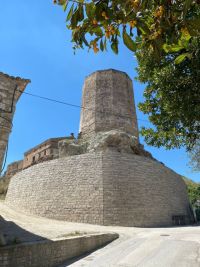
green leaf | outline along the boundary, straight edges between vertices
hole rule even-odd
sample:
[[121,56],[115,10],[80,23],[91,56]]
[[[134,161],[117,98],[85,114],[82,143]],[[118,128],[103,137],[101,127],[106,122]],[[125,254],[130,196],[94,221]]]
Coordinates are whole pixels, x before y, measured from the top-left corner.
[[83,42],[84,42],[86,46],[90,47],[90,46],[87,40],[86,39],[84,33],[81,37]]
[[58,3],[60,5],[64,5],[66,1],[67,0],[59,0]]
[[124,27],[123,32],[123,39],[124,43],[127,47],[128,48],[132,51],[135,52],[137,48],[136,44],[132,39],[127,33]]
[[107,39],[105,37],[104,42],[104,48],[107,52]]
[[65,12],[67,8],[68,4],[68,1],[67,1],[63,4],[62,8],[63,6],[63,11]]
[[186,16],[190,8],[190,6],[191,6],[193,1],[191,0],[185,0],[183,11],[183,18],[185,19]]
[[190,35],[189,31],[185,30],[182,31],[181,39],[187,41],[189,41],[191,39],[191,35]]
[[191,36],[195,36],[200,35],[200,18],[195,18],[197,19],[188,20],[186,21],[188,29],[189,32]]
[[184,53],[182,54],[177,57],[176,56],[175,63],[175,64],[179,64],[185,60],[187,58],[185,57],[191,58],[191,54],[187,53]]
[[102,12],[105,11],[105,8],[102,2],[101,4],[97,4],[96,7],[95,11],[95,15],[98,21],[102,20],[103,16],[102,18]]
[[166,53],[171,52],[178,52],[184,48],[184,46],[179,44],[173,44],[171,45],[165,44],[164,43],[163,48]]
[[111,47],[114,53],[117,54],[118,54],[118,43],[117,42],[113,42],[111,45]]
[[145,21],[139,20],[137,22],[137,27],[140,33],[141,31],[142,35],[146,35],[150,34],[149,28],[148,27],[146,23],[143,22]]
[[95,3],[89,3],[88,5],[87,3],[85,7],[86,11],[86,15],[87,15],[89,19],[93,19],[94,17],[95,10],[96,8],[94,4]]
[[79,19],[79,12],[77,9],[72,16],[71,19],[70,23],[71,21],[71,25],[73,28],[77,26]]
[[78,18],[80,22],[81,21],[84,19],[84,13],[83,6],[84,5],[80,4],[78,10],[79,14]]
[[103,35],[102,29],[100,27],[96,27],[92,29],[93,33],[95,33],[96,36],[98,36],[102,37]]
[[71,18],[73,14],[74,3],[73,5],[72,3],[72,5],[67,16],[66,21],[69,21]]
[[102,38],[100,42],[100,47],[101,51],[104,51],[104,46]]

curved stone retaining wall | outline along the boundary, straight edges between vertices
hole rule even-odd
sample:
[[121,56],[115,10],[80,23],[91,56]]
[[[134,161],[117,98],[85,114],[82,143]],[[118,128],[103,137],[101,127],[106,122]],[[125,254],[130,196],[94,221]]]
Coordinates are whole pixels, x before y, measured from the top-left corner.
[[79,237],[74,237],[61,240],[53,240],[55,241],[48,240],[36,242],[32,242],[15,245],[10,246],[0,247],[0,267],[44,267],[48,266],[51,267],[60,265],[64,262],[75,257],[79,257],[86,253],[92,252],[94,250],[106,245],[114,240],[118,238],[118,234],[112,233],[101,234],[87,235]]
[[153,226],[164,226],[173,224],[172,216],[185,216],[188,223],[190,215],[189,204],[185,184],[180,176],[162,164],[154,160],[136,155],[124,153],[120,153],[114,150],[109,149],[103,152],[90,153],[58,159],[36,165],[29,168],[15,175],[11,180],[6,198],[6,204],[31,214],[57,219],[79,222],[108,225],[137,226],[146,227]]

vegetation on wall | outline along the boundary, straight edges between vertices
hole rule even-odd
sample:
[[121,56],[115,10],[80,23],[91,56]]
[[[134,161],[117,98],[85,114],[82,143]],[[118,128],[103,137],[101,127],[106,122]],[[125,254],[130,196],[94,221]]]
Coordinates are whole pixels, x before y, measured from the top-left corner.
[[[191,205],[196,209],[196,212],[198,221],[200,221],[200,183],[196,183],[189,179],[185,177],[183,177],[184,180],[187,186],[188,195],[190,200]],[[199,201],[199,206],[197,202]]]

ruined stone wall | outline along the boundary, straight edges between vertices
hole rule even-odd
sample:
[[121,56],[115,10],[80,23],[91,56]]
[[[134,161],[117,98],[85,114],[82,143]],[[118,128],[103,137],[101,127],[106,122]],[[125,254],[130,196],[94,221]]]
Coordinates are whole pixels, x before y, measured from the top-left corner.
[[33,148],[28,151],[24,154],[23,167],[24,169],[29,167],[40,162],[41,162],[57,158],[59,153],[58,150],[58,145],[59,141],[66,139],[66,137],[62,137],[58,138],[52,138],[47,140]]
[[110,69],[112,70],[98,71],[92,74],[86,78],[83,88],[82,104],[83,108],[81,112],[80,131],[83,137],[87,138],[96,133],[103,131],[109,131],[115,129],[121,130],[127,133],[134,135],[137,139],[139,138],[135,106],[134,103],[133,86],[131,80],[126,73],[119,71],[114,70]]
[[104,151],[63,158],[39,164],[31,167],[14,176],[11,181],[6,198],[6,203],[16,209],[20,209],[28,213],[58,219],[77,222],[110,225],[135,226],[164,226],[173,224],[172,219],[172,215],[185,215],[187,224],[190,215],[189,210],[189,204],[186,191],[186,187],[181,177],[160,163],[154,160],[140,156],[126,153],[120,153],[111,149]]
[[9,135],[12,129],[12,121],[14,114],[16,106],[16,104],[21,94],[22,93],[17,90],[25,91],[24,90],[26,86],[30,81],[30,80],[21,79],[6,75],[7,74],[0,73],[0,170],[1,172],[4,157],[6,148],[7,146]]
[[21,161],[17,161],[12,163],[7,166],[7,170],[6,171],[5,176],[11,177],[12,176],[23,169],[23,160],[19,160]]

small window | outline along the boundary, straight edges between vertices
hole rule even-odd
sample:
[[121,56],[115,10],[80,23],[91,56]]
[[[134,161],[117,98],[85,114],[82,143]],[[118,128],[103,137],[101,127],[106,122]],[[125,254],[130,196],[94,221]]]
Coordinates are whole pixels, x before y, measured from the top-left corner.
[[32,162],[35,162],[35,156],[33,156]]

